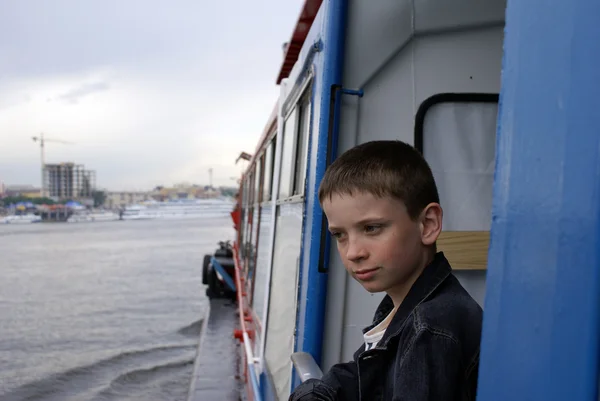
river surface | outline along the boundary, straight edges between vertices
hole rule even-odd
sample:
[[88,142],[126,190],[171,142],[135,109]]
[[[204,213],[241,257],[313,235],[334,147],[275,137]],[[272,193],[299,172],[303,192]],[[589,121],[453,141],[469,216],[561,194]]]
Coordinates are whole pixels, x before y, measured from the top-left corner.
[[213,252],[219,240],[233,238],[234,232],[230,218],[126,221],[69,224],[65,223],[17,225],[0,225],[0,401],[39,400],[149,400],[186,400],[202,317],[208,305],[201,279],[202,260],[205,253]]

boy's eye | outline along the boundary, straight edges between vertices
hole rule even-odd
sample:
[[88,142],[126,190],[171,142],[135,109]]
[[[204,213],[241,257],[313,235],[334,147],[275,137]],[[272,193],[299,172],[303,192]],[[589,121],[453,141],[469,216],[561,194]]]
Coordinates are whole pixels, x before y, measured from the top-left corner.
[[380,225],[366,225],[364,229],[366,233],[374,233],[378,231],[381,227]]
[[332,238],[333,236],[336,240],[340,240],[342,237],[342,233],[338,232],[331,232]]

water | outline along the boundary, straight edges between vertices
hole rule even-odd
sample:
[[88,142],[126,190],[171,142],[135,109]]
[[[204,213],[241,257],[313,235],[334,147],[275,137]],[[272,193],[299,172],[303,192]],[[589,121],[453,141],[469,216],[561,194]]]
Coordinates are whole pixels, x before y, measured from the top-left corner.
[[202,256],[215,250],[218,240],[231,239],[234,234],[230,218],[166,221],[142,221],[65,224],[0,225],[0,401],[37,400],[185,400],[188,390],[202,317],[208,305],[201,279]]

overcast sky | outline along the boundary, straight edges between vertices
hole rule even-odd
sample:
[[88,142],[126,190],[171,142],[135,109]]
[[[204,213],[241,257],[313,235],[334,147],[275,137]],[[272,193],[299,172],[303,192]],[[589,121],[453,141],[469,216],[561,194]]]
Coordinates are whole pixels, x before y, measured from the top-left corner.
[[240,151],[253,152],[279,92],[275,82],[283,57],[282,46],[289,39],[302,6],[303,0],[216,1],[196,0],[0,0],[0,180],[7,184],[40,184],[40,148],[30,138],[43,132],[47,138],[68,141],[74,144],[46,143],[46,162],[74,161],[96,171],[98,187],[114,190],[144,190],[160,184],[169,185],[179,182],[208,183],[208,169],[213,168],[213,184],[234,185],[241,168],[233,163]]

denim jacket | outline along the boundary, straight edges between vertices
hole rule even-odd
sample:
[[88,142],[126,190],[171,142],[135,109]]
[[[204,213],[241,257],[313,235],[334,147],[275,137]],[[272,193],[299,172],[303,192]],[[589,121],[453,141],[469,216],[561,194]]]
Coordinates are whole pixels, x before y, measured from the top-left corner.
[[[474,401],[476,395],[482,315],[482,309],[466,291],[452,273],[450,265],[441,251],[426,268],[411,288],[405,299],[396,312],[383,337],[375,348],[365,351],[364,343],[354,355],[354,361],[335,365],[319,380],[311,379],[298,386],[290,397],[289,401],[377,401],[381,400],[406,401]],[[384,319],[393,309],[392,299],[386,296],[377,308],[372,325],[363,329],[364,334]]]

